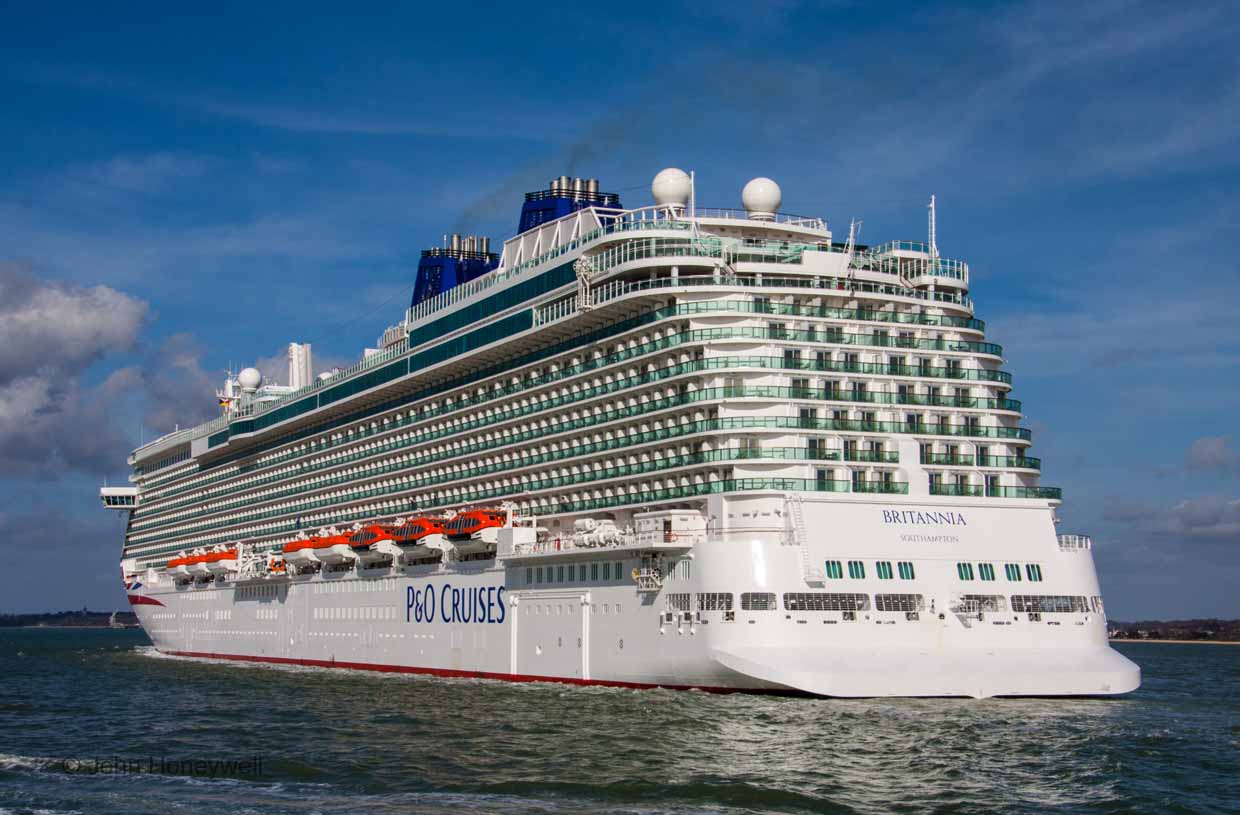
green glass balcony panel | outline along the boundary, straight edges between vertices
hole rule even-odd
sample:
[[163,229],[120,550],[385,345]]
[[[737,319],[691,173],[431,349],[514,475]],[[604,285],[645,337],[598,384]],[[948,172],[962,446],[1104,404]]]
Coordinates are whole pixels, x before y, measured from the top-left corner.
[[958,466],[973,466],[975,463],[975,457],[971,455],[939,453],[931,453],[927,454],[922,454],[921,459],[923,464]]
[[904,482],[862,481],[854,481],[852,485],[852,491],[860,493],[901,494],[908,494],[908,483]]
[[1019,468],[1040,470],[1042,462],[1039,458],[1026,456],[983,456],[978,459],[978,466],[987,467]]
[[899,463],[899,455],[898,451],[888,451],[856,450],[852,451],[844,450],[844,461],[884,463]]
[[980,485],[941,483],[932,483],[930,485],[930,493],[933,495],[966,497],[980,497],[984,495],[984,488]]
[[991,497],[1016,498],[1032,498],[1037,499],[1062,500],[1062,489],[1057,487],[997,486],[986,490],[986,496]]

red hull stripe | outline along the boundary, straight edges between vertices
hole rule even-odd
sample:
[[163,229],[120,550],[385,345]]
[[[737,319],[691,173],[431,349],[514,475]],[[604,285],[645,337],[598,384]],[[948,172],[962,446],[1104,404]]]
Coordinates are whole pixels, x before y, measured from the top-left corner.
[[659,684],[489,672],[432,668],[412,666],[325,660],[181,651],[167,651],[170,655],[199,658],[275,664],[428,675],[449,678],[479,678],[515,682],[550,682],[586,686],[603,686],[633,689],[647,689],[694,690],[720,694],[735,693],[768,694],[803,696],[808,695],[794,690],[732,688],[711,686],[691,685]]
[[128,600],[131,605],[153,605],[163,607],[166,605],[154,598],[143,595],[133,594],[128,594],[127,596]]

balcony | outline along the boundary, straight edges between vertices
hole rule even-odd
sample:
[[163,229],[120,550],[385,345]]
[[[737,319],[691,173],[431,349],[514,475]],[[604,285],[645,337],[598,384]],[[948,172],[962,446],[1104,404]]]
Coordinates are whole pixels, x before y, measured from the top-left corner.
[[850,450],[846,449],[844,452],[844,461],[861,462],[886,463],[895,464],[899,463],[899,451],[866,450]]
[[983,456],[978,459],[977,465],[983,467],[994,467],[1017,468],[1041,470],[1041,459],[1034,457],[1012,456]]
[[908,494],[908,482],[860,481],[854,481],[852,485],[852,491],[856,493],[904,494]]
[[986,497],[1023,498],[1044,499],[1058,501],[1062,501],[1062,489],[1057,487],[998,486],[986,490]]
[[982,497],[984,494],[984,489],[981,485],[961,484],[955,484],[933,483],[930,484],[930,495],[966,497]]
[[973,466],[975,457],[971,455],[940,453],[922,453],[921,460],[922,465],[923,464],[957,466]]

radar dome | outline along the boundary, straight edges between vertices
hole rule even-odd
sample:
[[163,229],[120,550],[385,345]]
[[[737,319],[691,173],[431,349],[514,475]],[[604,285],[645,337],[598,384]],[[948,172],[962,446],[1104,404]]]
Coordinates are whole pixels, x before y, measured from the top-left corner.
[[691,181],[688,174],[677,168],[668,168],[661,171],[653,178],[651,189],[653,197],[657,205],[684,205],[688,202],[691,192]]
[[778,184],[771,179],[764,177],[751,179],[742,190],[742,202],[750,217],[757,220],[772,220],[782,201],[782,193]]
[[262,384],[262,374],[255,368],[250,367],[242,370],[238,376],[238,381],[244,391],[254,391]]

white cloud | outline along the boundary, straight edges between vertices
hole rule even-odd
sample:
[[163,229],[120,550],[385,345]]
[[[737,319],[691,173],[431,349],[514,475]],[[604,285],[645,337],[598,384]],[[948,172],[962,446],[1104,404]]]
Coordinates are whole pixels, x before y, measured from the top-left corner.
[[84,287],[60,282],[39,280],[18,266],[0,264],[0,384],[41,371],[50,371],[52,375],[78,372],[106,354],[130,349],[147,317],[148,307],[146,303],[107,286]]
[[1240,451],[1231,449],[1232,436],[1210,436],[1199,438],[1193,441],[1187,453],[1186,462],[1188,469],[1209,472],[1240,473]]

